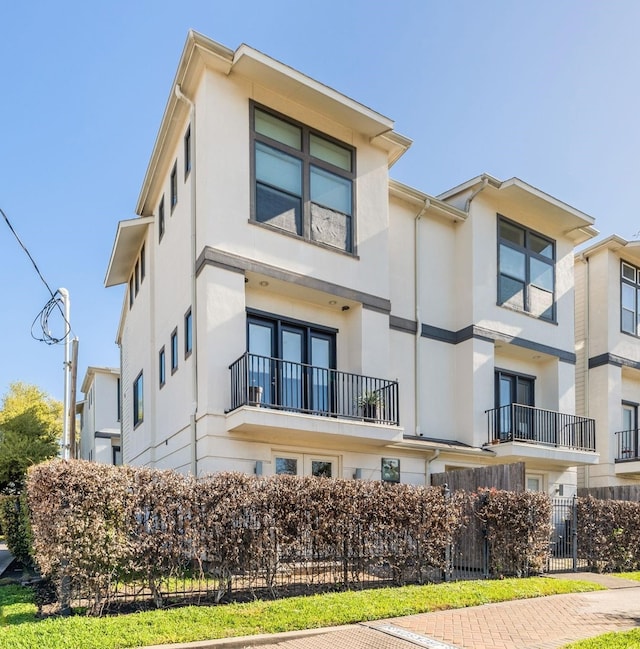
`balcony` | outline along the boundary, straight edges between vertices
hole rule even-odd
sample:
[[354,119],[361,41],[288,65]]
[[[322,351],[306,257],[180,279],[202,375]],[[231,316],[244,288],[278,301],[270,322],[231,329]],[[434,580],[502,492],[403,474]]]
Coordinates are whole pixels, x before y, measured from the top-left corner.
[[640,474],[640,462],[639,431],[636,427],[635,429],[620,431],[614,433],[616,441],[615,473],[619,475],[626,475],[628,476]]
[[365,438],[382,444],[401,440],[403,431],[399,424],[398,385],[396,381],[365,376],[246,352],[229,367],[231,380],[231,404],[227,416],[228,431],[253,433],[254,437],[277,441],[279,436],[291,442],[290,434],[295,431],[299,435],[306,432],[317,437]]
[[511,404],[486,411],[488,422],[488,443],[498,456],[516,456],[526,459],[537,459],[550,461],[560,465],[569,466],[573,464],[589,464],[597,462],[598,457],[595,453],[595,420],[520,404]]

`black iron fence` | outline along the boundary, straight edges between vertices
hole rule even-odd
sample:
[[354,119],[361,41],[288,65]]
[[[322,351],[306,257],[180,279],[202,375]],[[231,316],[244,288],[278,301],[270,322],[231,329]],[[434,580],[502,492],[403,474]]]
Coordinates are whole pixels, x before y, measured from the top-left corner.
[[231,410],[246,405],[317,415],[367,421],[384,424],[399,425],[398,382],[356,374],[276,358],[257,355],[246,352],[230,366],[231,378]]
[[620,462],[639,459],[639,447],[638,443],[639,439],[637,428],[633,429],[615,432],[616,444],[617,449],[615,461]]
[[488,443],[521,442],[534,443],[559,448],[564,448],[585,451],[595,451],[595,420],[579,416],[542,409],[520,404],[511,404],[485,411],[488,417]]

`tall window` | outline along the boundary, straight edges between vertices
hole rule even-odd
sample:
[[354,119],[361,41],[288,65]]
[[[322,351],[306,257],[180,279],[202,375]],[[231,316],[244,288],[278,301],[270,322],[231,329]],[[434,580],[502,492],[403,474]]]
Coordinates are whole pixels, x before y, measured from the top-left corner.
[[140,260],[138,259],[135,264],[134,272],[135,292],[136,296],[138,294],[140,283]]
[[185,358],[191,354],[193,345],[192,334],[192,311],[190,308],[185,315],[184,324],[185,324],[184,343],[184,348]]
[[134,302],[134,284],[133,273],[129,281],[129,308],[131,308]]
[[555,320],[555,242],[535,232],[499,216],[498,223],[498,304],[507,306],[529,313],[534,316],[551,321]]
[[143,243],[141,248],[140,257],[140,284],[144,280],[146,273],[146,255],[145,244]]
[[170,188],[171,210],[173,210],[177,204],[178,200],[177,172],[177,161],[173,167],[170,178]]
[[347,251],[352,251],[354,202],[353,187],[355,176],[354,149],[325,135],[313,131],[305,126],[259,107],[253,106],[252,115],[253,163],[253,219],[301,236],[307,239]]
[[159,356],[158,360],[159,364],[158,368],[159,384],[159,388],[163,387],[166,381],[166,367],[165,350],[164,345],[159,352]]
[[191,129],[190,124],[185,134],[184,139],[184,158],[185,180],[189,174],[192,165],[191,158]]
[[133,386],[133,417],[134,427],[140,424],[143,420],[144,409],[143,404],[143,374],[142,370],[135,380]]
[[165,230],[165,214],[164,199],[164,195],[163,195],[160,202],[158,209],[158,219],[159,237],[159,241],[161,240],[164,234]]
[[116,396],[117,400],[117,421],[121,421],[121,379],[117,377],[117,392]]
[[176,327],[171,335],[171,370],[173,374],[178,368],[178,332]]
[[625,262],[621,262],[621,331],[637,336],[640,335],[640,270]]

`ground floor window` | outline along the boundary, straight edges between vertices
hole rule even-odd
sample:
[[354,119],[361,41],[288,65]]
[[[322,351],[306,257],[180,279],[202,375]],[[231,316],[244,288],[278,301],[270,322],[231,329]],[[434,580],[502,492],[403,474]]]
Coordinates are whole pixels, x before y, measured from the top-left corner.
[[320,455],[292,453],[284,452],[282,453],[275,453],[273,459],[274,473],[278,475],[287,475],[308,476],[334,478],[339,477],[338,472],[338,457]]

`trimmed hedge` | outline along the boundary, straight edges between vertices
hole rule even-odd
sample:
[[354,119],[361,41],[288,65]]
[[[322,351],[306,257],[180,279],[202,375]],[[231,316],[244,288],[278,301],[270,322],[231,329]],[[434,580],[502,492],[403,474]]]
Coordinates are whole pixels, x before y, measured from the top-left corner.
[[578,543],[578,556],[582,559],[586,559],[590,568],[599,572],[631,571],[640,569],[640,503],[635,501],[599,500],[590,496],[577,499]]
[[8,549],[23,566],[29,568],[33,567],[33,559],[32,538],[26,497],[20,494],[0,495],[0,518]]
[[448,551],[453,540],[480,523],[487,538],[492,575],[541,573],[548,556],[550,505],[546,495],[485,490],[475,494],[448,494],[443,488],[361,481],[283,476],[259,477],[236,473],[220,473],[197,480],[171,471],[101,465],[87,462],[54,460],[30,468],[27,484],[35,560],[43,576],[51,579],[65,604],[71,593],[81,591],[89,602],[89,612],[98,613],[117,595],[123,583],[133,585],[159,607],[166,604],[169,583],[179,578],[206,579],[208,594],[217,602],[238,588],[275,593],[288,584],[346,588],[361,587],[363,583],[413,583],[440,579],[448,567]]

